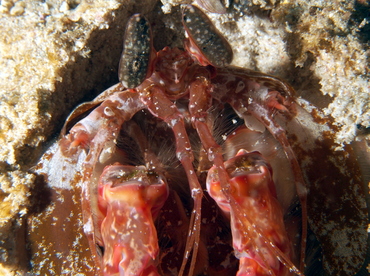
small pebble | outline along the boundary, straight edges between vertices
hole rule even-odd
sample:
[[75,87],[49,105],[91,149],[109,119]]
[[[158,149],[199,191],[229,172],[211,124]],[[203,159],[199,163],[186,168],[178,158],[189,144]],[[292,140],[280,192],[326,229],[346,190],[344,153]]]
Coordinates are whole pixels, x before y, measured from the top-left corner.
[[3,0],[5,1],[1,1],[1,6],[4,7],[9,11],[14,5],[13,1],[9,0]]
[[18,16],[23,14],[24,12],[24,7],[16,5],[16,7],[15,5],[12,9],[11,7],[10,14],[13,16]]
[[61,11],[59,12],[66,13],[70,10],[70,8],[67,2],[63,2],[60,7],[59,9]]
[[18,1],[20,2],[16,2],[12,8],[10,10],[10,14],[14,16],[18,16],[23,14],[24,13],[25,3],[22,1]]

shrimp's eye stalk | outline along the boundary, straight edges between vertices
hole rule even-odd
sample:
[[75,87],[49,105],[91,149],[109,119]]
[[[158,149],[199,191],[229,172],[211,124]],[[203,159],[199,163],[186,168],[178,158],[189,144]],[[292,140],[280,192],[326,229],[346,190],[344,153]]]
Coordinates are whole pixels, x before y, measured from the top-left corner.
[[231,47],[224,37],[219,32],[209,19],[199,8],[187,4],[183,9],[182,21],[189,38],[185,43],[188,52],[190,52],[198,61],[201,65],[205,66],[210,64],[216,67],[224,67],[230,64],[233,58],[233,55]]
[[152,46],[151,31],[149,22],[145,17],[139,14],[135,14],[129,19],[125,33],[124,38],[123,52],[122,53],[119,66],[119,79],[125,88],[134,88],[140,85],[151,73],[150,64],[151,64]]

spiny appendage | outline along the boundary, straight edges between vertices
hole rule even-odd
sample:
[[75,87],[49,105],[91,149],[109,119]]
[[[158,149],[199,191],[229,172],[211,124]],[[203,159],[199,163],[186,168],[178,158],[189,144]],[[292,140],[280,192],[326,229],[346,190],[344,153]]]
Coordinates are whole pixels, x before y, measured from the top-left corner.
[[[302,233],[300,259],[300,269],[304,271],[304,266],[307,231],[307,189],[299,163],[287,137],[286,131],[278,124],[275,118],[276,114],[279,113],[283,115],[286,120],[291,120],[296,114],[296,104],[293,98],[288,96],[283,97],[278,91],[270,91],[265,87],[261,86],[264,90],[268,91],[263,98],[257,95],[261,99],[251,101],[247,108],[247,112],[234,100],[233,107],[243,114],[248,113],[262,122],[269,131],[274,137],[280,143],[291,166],[298,196],[300,201],[302,213]],[[242,103],[247,103],[247,99],[243,99]],[[250,92],[249,96],[253,96]]]
[[99,213],[97,203],[97,192],[98,186],[97,175],[100,175],[100,169],[115,153],[115,146],[114,142],[118,135],[123,122],[131,119],[134,114],[143,108],[143,104],[139,100],[138,93],[132,93],[128,90],[111,95],[99,106],[77,124],[70,130],[68,135],[61,139],[59,146],[63,155],[67,158],[73,160],[78,160],[82,151],[87,152],[82,167],[82,179],[78,180],[82,187],[81,201],[85,236],[87,236],[92,257],[99,268],[101,261],[101,252],[97,245],[101,239],[101,234],[98,226],[97,214]]
[[70,130],[68,134],[61,139],[60,144],[61,149],[62,153],[66,156],[73,156],[83,149],[88,150],[91,142],[94,138],[98,132],[105,123],[105,112],[106,108],[100,106],[79,122]]
[[228,97],[225,91],[220,92],[220,98],[225,97],[226,100],[241,117],[247,121],[250,116],[258,120],[273,136],[281,145],[291,166],[298,196],[300,200],[302,212],[302,234],[300,260],[300,269],[304,271],[304,265],[307,230],[307,190],[301,169],[287,137],[286,132],[278,123],[276,119],[277,114],[282,115],[285,120],[291,120],[296,114],[296,104],[293,97],[286,95],[284,96],[278,91],[271,90],[267,87],[253,81],[246,79],[235,79],[239,82],[243,82],[243,87],[239,90],[228,90]]
[[123,166],[125,165],[116,164],[105,168],[101,176],[99,183],[99,208],[104,218],[101,223],[101,232],[104,250],[103,261],[103,271],[105,275],[110,275],[118,273],[122,275],[150,275],[159,275],[156,268],[154,261],[157,257],[159,249],[156,229],[154,225],[154,221],[165,202],[168,196],[169,190],[166,182],[164,178],[152,171],[147,171],[145,167]]
[[68,134],[61,139],[60,143],[61,151],[66,157],[70,157],[74,156],[80,152],[80,150],[84,150],[89,151],[93,140],[104,143],[109,141],[103,141],[98,134],[99,132],[104,131],[110,132],[113,140],[116,137],[120,127],[124,121],[130,120],[135,113],[144,108],[143,104],[139,99],[138,93],[133,93],[129,90],[113,94],[106,99],[102,104],[97,107],[89,114],[72,127]]
[[291,250],[291,245],[285,229],[282,209],[277,201],[275,187],[271,177],[271,168],[258,152],[248,153],[244,150],[240,150],[234,157],[225,162],[225,167],[228,173],[230,186],[229,190],[230,198],[226,198],[218,177],[218,171],[214,165],[209,171],[207,178],[207,189],[209,193],[215,200],[221,209],[230,216],[233,238],[233,243],[236,255],[240,260],[239,270],[237,275],[250,275],[252,271],[257,275],[288,275],[289,271],[299,272],[290,260]]

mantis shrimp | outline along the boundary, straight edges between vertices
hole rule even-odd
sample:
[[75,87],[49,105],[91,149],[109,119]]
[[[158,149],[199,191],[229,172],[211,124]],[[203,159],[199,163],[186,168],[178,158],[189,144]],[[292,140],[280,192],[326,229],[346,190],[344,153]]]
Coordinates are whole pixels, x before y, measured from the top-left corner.
[[[69,116],[60,140],[43,159],[36,171],[41,174],[45,173],[57,189],[72,186],[81,193],[81,200],[73,198],[74,204],[79,204],[83,218],[80,222],[88,242],[88,252],[83,253],[93,260],[95,274],[110,275],[303,275],[305,268],[305,257],[307,238],[307,219],[322,207],[309,207],[310,193],[316,190],[318,198],[322,196],[317,183],[321,177],[309,175],[309,171],[318,169],[316,163],[302,157],[323,149],[325,143],[308,141],[301,132],[303,119],[309,125],[315,125],[315,134],[327,133],[331,131],[326,125],[320,126],[297,102],[293,88],[284,81],[269,75],[228,65],[232,62],[232,49],[200,9],[187,4],[183,9],[183,24],[188,37],[184,44],[185,50],[167,47],[157,52],[153,49],[150,25],[147,19],[139,14],[132,16],[127,26],[119,71],[120,82],[99,95],[93,102],[82,104]],[[355,199],[343,206],[358,210],[358,225],[352,227],[360,233],[354,240],[357,244],[366,241],[366,208],[362,192],[357,190]],[[349,163],[338,156],[324,162],[337,173],[337,164]],[[351,184],[358,188],[358,180],[354,179]],[[367,250],[361,247],[361,259]],[[336,155],[327,151],[328,158]],[[330,175],[325,181],[332,183]],[[353,194],[345,190],[342,195]]]

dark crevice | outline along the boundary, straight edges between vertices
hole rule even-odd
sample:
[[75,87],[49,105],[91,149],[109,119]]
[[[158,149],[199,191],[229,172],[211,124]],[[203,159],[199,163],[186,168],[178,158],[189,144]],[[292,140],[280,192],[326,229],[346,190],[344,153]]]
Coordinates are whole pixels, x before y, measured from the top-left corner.
[[370,41],[370,5],[368,1],[355,1],[354,8],[354,10],[350,18],[349,23],[349,27],[351,27],[358,28],[357,33],[361,42],[364,43],[369,43]]

